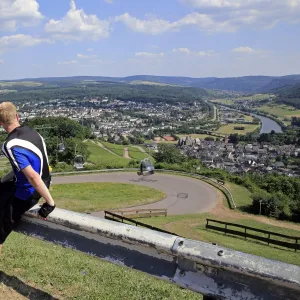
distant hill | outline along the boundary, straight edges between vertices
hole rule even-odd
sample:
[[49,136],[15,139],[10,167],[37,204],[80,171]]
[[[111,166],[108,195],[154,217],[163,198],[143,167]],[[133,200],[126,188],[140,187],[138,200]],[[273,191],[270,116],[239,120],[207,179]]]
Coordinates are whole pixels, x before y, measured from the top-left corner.
[[292,75],[279,77],[271,76],[248,76],[242,77],[220,78],[213,77],[201,78],[167,76],[137,75],[136,76],[120,77],[85,76],[67,77],[45,78],[36,78],[16,80],[11,82],[22,82],[27,81],[40,83],[51,86],[67,86],[77,84],[85,84],[92,83],[96,84],[101,82],[122,83],[145,84],[157,83],[161,85],[178,85],[182,86],[200,88],[232,91],[249,92],[253,93],[275,91],[279,89],[293,86],[300,82],[300,75]]
[[292,86],[286,86],[282,88],[280,88],[276,90],[276,94],[278,94],[278,97],[277,102],[278,102],[290,105],[297,108],[300,108],[300,82]]

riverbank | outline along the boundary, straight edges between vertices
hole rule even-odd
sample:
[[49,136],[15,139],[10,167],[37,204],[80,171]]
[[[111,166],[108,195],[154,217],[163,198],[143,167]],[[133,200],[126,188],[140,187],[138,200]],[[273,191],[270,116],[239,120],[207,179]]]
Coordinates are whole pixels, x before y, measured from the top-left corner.
[[260,112],[254,112],[256,113],[249,111],[242,111],[226,105],[218,105],[216,106],[221,107],[235,111],[241,113],[247,113],[256,118],[260,119],[261,123],[260,134],[265,133],[270,133],[273,131],[276,133],[282,133],[283,131],[281,125],[276,121],[259,113]]

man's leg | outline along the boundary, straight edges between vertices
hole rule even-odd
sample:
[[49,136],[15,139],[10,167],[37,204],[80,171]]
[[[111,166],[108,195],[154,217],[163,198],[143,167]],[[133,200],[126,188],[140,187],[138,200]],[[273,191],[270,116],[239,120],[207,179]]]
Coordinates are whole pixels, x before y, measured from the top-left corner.
[[0,255],[1,255],[3,244],[11,231],[10,228],[12,226],[11,221],[12,223],[12,202],[14,191],[15,191],[14,182],[7,182],[5,183],[1,183],[0,186]]

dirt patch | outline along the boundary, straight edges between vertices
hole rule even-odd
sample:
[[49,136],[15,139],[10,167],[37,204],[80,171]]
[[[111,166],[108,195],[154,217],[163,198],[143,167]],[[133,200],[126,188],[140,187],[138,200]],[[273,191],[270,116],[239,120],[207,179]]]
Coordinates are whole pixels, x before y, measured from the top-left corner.
[[128,159],[130,159],[129,152],[128,148],[124,148],[124,151],[123,158]]

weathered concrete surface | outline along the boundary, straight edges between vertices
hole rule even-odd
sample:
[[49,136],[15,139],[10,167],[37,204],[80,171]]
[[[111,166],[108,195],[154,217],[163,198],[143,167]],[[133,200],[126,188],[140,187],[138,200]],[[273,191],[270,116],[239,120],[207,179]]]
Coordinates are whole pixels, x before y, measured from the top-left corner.
[[[135,173],[122,173],[96,174],[91,174],[74,176],[58,177],[53,177],[53,184],[81,183],[90,182],[112,182],[125,183],[149,186],[163,191],[166,193],[167,197],[161,201],[151,204],[134,207],[133,209],[151,208],[168,209],[168,215],[195,214],[208,211],[216,205],[218,200],[217,190],[208,184],[201,181],[200,180],[187,177],[162,174],[156,174],[152,176],[141,178]],[[93,216],[103,217],[103,212],[92,213]]]
[[222,247],[154,231],[147,229],[109,221],[84,214],[76,213],[58,208],[44,221],[37,219],[37,213],[39,206],[37,205],[27,213],[18,231],[34,237],[46,240],[87,253],[94,255],[117,264],[124,265],[173,282],[178,285],[208,296],[213,296],[217,299],[240,300],[300,300],[300,267],[248,254]]

